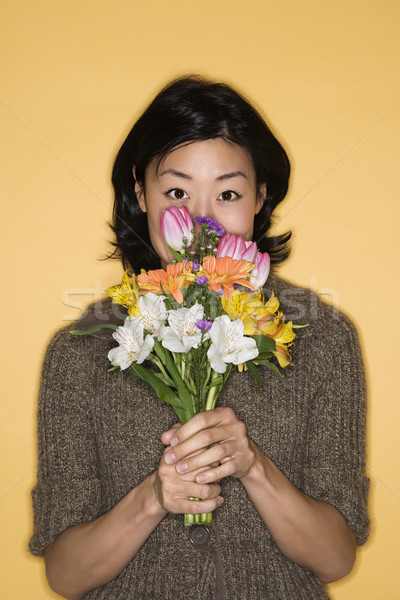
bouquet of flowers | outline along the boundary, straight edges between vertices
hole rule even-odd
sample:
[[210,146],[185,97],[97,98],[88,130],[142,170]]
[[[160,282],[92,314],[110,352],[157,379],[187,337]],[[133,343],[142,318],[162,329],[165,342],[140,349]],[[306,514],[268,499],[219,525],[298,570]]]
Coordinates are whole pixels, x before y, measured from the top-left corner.
[[[285,323],[283,315],[279,310],[279,300],[274,294],[266,301],[262,289],[268,277],[270,265],[269,255],[258,251],[256,243],[247,241],[234,234],[227,234],[217,221],[207,217],[195,217],[194,221],[200,225],[200,231],[195,235],[194,224],[186,207],[180,208],[172,207],[162,212],[161,231],[175,259],[166,269],[143,271],[138,275],[126,272],[121,283],[106,290],[112,301],[125,307],[128,313],[123,326],[100,325],[88,330],[71,332],[76,334],[91,333],[105,326],[116,329],[112,336],[119,344],[107,354],[112,366],[110,370],[128,370],[131,378],[146,380],[159,398],[173,407],[180,421],[184,423],[199,412],[215,408],[217,399],[233,369],[248,370],[254,378],[259,391],[261,382],[256,365],[268,367],[281,376],[276,360],[282,368],[292,363],[288,349],[295,336],[292,322]],[[199,515],[185,515],[184,524],[211,523],[211,513]],[[157,369],[145,367],[144,360],[153,363]]]

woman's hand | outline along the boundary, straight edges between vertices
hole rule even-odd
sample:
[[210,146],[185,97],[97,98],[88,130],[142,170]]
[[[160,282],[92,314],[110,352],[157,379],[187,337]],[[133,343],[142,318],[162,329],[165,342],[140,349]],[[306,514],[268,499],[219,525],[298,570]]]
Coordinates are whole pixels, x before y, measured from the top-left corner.
[[[161,507],[168,512],[177,514],[179,513],[198,514],[212,512],[224,501],[220,495],[220,487],[217,483],[201,484],[195,480],[203,468],[196,468],[192,471],[179,475],[173,463],[168,464],[165,459],[172,451],[172,446],[167,446],[157,472],[157,476],[155,482],[157,499]],[[169,433],[173,434],[178,430],[176,425]],[[201,501],[190,500],[190,498],[199,498]]]
[[354,536],[342,515],[331,505],[310,498],[296,488],[276,466],[247,438],[245,425],[239,420],[230,408],[218,408],[212,411],[199,413],[182,426],[176,426],[162,435],[162,442],[169,445],[164,454],[164,462],[178,473],[192,476],[198,484],[216,482],[227,476],[240,478],[249,497],[265,523],[280,550],[291,560],[311,570],[324,582],[334,581],[348,573],[354,561]]
[[227,476],[241,478],[249,474],[255,462],[255,455],[252,444],[246,434],[246,427],[236,416],[231,408],[221,407],[214,410],[199,413],[182,426],[176,426],[162,435],[163,444],[170,444],[164,455],[164,460],[167,465],[173,466],[175,471],[182,475],[190,474],[197,484],[208,484],[216,482]]

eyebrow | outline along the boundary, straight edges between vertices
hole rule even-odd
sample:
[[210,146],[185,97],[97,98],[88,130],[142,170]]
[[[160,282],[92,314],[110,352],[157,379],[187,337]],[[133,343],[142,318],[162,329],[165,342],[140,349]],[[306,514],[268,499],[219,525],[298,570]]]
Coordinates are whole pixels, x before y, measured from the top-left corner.
[[[216,178],[216,181],[221,181],[231,179],[240,176],[246,179],[248,178],[242,171],[238,170],[236,171],[224,174]],[[185,173],[184,173],[171,168],[164,171],[160,174],[160,177],[167,174],[171,174],[180,178],[188,180],[192,180],[192,177]]]

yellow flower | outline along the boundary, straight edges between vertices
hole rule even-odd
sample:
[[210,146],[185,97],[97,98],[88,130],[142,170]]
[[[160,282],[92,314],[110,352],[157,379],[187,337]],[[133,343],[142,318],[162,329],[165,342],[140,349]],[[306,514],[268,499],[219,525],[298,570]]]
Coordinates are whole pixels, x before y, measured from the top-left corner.
[[223,309],[230,318],[233,321],[239,318],[244,322],[244,335],[253,335],[257,322],[252,316],[253,311],[251,306],[253,295],[251,292],[243,292],[235,289],[229,299],[224,294],[221,298]]
[[292,328],[293,326],[292,322],[285,323],[282,313],[279,313],[276,318],[276,323],[277,327],[275,333],[270,336],[275,340],[276,346],[274,353],[281,367],[286,367],[291,361],[291,357],[288,351],[287,347],[290,346],[296,334],[294,333]]
[[140,311],[138,305],[139,289],[135,274],[129,276],[128,272],[125,272],[120,285],[113,286],[104,291],[105,293],[112,298],[112,302],[119,304],[127,308],[130,316],[140,316]]
[[275,332],[277,328],[275,321],[274,314],[279,307],[279,302],[273,293],[268,301],[264,304],[264,298],[260,289],[255,292],[246,292],[234,290],[230,298],[222,297],[222,304],[225,311],[232,320],[239,318],[244,322],[244,335],[269,335]]
[[276,349],[274,353],[281,367],[285,367],[292,361],[288,349],[295,336],[292,327],[292,322],[285,323],[282,312],[277,313],[279,306],[279,299],[272,293],[268,301],[264,304],[264,299],[261,289],[254,292],[246,292],[234,290],[230,298],[222,297],[222,305],[227,315],[233,320],[240,318],[244,324],[244,335],[252,336],[257,335],[265,335],[274,339],[276,344]]

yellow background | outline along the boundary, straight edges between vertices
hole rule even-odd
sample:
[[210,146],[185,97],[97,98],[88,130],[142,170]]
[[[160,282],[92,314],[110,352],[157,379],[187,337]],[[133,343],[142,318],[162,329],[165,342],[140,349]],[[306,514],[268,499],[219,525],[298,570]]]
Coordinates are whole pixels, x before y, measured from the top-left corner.
[[51,333],[122,275],[119,263],[98,261],[106,252],[112,195],[109,179],[113,156],[132,123],[163,83],[175,76],[190,72],[204,73],[237,86],[265,111],[273,128],[288,149],[293,165],[290,193],[281,208],[275,231],[294,230],[293,258],[280,270],[282,275],[317,290],[322,297],[335,302],[353,318],[359,328],[365,355],[369,386],[368,471],[372,481],[370,506],[372,529],[369,542],[361,549],[352,575],[329,587],[333,600],[399,598],[400,481],[399,476],[399,399],[398,256],[399,183],[398,142],[400,130],[399,26],[400,10],[397,0],[297,1],[247,0],[160,1],[58,0],[3,0],[0,37],[2,64],[0,110],[2,133],[2,299],[1,458],[1,599],[41,599],[57,597],[46,587],[41,559],[32,558],[26,550],[31,527],[30,491],[35,479],[35,418],[38,377],[43,353]]

